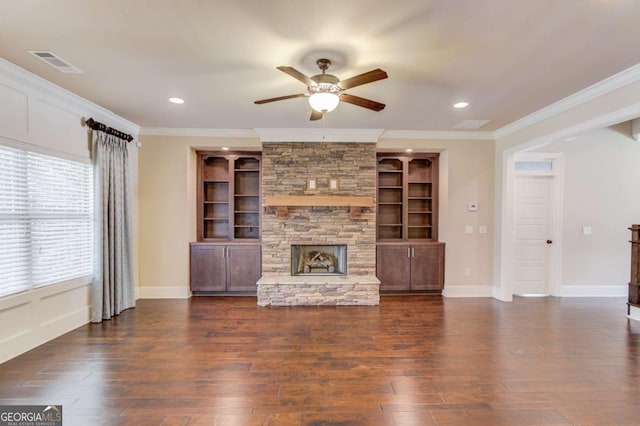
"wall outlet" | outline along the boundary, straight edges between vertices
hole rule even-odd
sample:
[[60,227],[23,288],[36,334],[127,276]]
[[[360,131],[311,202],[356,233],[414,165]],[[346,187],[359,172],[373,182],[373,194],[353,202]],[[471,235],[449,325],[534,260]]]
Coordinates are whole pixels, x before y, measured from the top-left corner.
[[464,276],[466,277],[470,277],[471,275],[471,269],[467,267],[468,268],[465,268],[464,272]]
[[481,234],[487,234],[488,229],[486,225],[480,225],[478,229],[478,232]]
[[471,225],[466,225],[465,228],[465,234],[473,234],[473,226]]

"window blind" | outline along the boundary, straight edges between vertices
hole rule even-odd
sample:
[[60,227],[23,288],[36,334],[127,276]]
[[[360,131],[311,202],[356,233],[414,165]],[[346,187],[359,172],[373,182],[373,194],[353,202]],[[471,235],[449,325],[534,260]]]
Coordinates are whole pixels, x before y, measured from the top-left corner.
[[93,266],[93,174],[91,165],[7,147],[0,146],[0,297],[26,290],[92,274]]

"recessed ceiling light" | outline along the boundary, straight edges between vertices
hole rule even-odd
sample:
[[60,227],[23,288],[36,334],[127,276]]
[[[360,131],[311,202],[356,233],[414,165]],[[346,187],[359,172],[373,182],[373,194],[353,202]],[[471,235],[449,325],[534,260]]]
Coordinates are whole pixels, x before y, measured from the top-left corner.
[[414,150],[412,148],[408,148],[404,151],[408,152],[412,152]]
[[454,107],[459,109],[467,107],[469,104],[468,102],[460,101],[462,102],[458,102],[453,105]]
[[228,151],[229,149],[229,147],[222,147],[221,149],[224,151]]
[[183,104],[184,102],[184,100],[180,98],[174,97],[170,98],[169,97],[169,101],[172,103],[177,104]]

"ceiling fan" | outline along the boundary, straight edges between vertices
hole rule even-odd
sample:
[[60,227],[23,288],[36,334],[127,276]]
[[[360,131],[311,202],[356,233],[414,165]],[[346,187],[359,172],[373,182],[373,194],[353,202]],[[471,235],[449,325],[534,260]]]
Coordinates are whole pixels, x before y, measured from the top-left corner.
[[303,93],[259,100],[254,104],[261,104],[288,99],[304,97],[309,97],[309,102],[312,109],[310,120],[318,120],[326,113],[336,108],[341,101],[376,111],[380,111],[385,108],[385,104],[345,93],[345,90],[355,87],[387,78],[387,73],[380,69],[369,71],[341,81],[338,77],[325,73],[331,64],[331,60],[322,58],[315,62],[323,73],[308,77],[292,67],[282,65],[276,68],[307,85],[308,93]]

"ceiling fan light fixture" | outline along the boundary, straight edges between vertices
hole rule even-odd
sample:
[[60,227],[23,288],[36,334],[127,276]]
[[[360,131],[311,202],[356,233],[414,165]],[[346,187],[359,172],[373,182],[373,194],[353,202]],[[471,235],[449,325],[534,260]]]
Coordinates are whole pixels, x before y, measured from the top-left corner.
[[318,92],[312,94],[309,98],[309,103],[312,108],[317,111],[324,113],[333,111],[337,107],[339,103],[340,99],[338,95],[334,93],[324,92]]

